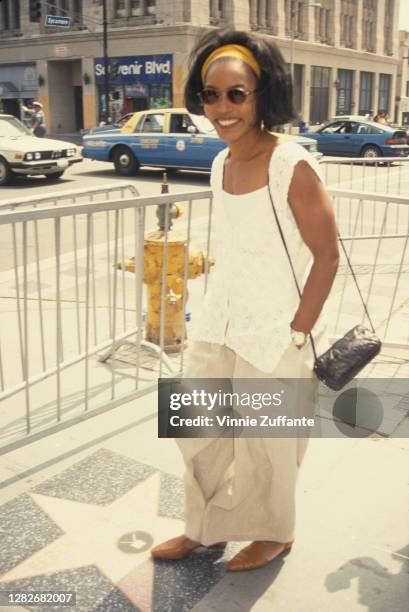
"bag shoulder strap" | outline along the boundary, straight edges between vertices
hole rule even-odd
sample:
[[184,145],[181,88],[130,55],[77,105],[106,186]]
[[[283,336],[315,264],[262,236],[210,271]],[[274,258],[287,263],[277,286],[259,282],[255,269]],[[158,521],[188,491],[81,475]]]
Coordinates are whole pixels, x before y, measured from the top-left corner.
[[[281,226],[277,213],[271,191],[270,180],[268,180],[268,186],[269,194],[275,218],[284,247],[288,258],[298,294],[301,300],[302,295],[295,272],[291,258]],[[362,303],[373,332],[375,333],[375,330],[364,300],[353,269],[348,255],[342,240],[338,231],[337,232],[338,238],[341,243],[344,252]],[[314,341],[311,332],[310,337],[315,360],[317,359]]]

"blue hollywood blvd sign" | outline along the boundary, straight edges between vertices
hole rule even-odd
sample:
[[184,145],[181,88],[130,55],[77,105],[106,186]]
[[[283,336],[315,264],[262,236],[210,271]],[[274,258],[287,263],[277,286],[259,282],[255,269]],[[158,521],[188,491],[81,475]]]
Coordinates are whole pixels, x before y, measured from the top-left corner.
[[62,16],[46,15],[45,25],[47,26],[60,27],[69,27],[70,25],[70,17]]

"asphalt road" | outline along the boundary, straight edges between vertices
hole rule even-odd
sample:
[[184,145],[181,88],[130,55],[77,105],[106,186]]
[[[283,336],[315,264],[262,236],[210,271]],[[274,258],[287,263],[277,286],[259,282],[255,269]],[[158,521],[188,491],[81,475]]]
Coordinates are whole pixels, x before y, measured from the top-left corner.
[[[160,193],[163,170],[157,169],[143,169],[134,177],[121,177],[117,175],[112,164],[85,159],[80,163],[74,165],[68,169],[60,180],[51,182],[42,177],[16,178],[12,184],[0,188],[0,202],[6,199],[34,196],[55,193],[72,189],[89,188],[106,184],[119,183],[127,183],[134,184],[138,189],[141,195],[154,195]],[[196,189],[206,189],[209,185],[209,173],[199,172],[178,171],[167,178],[172,192]]]

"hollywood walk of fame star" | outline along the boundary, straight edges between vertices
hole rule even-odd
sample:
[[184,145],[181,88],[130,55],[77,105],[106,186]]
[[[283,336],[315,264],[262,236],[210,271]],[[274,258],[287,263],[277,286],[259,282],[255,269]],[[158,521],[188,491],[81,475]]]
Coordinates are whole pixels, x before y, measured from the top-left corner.
[[147,589],[152,591],[154,575],[153,563],[150,559],[150,549],[152,544],[174,537],[180,530],[180,520],[158,516],[158,508],[160,488],[160,473],[157,472],[111,504],[104,507],[31,493],[31,497],[47,514],[50,518],[64,530],[65,534],[16,566],[0,578],[0,584],[45,574],[53,574],[60,571],[94,565],[114,584],[125,587],[130,577],[136,575],[135,568],[143,563],[145,600]]

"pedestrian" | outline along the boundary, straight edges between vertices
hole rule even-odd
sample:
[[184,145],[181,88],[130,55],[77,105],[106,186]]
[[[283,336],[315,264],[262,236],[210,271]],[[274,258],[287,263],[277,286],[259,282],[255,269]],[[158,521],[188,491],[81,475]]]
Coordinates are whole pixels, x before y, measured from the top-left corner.
[[31,128],[35,136],[40,137],[45,136],[46,132],[46,128],[45,115],[43,110],[43,106],[39,101],[34,101],[32,105],[32,109],[23,106],[23,110],[27,113],[31,115]]
[[[215,31],[206,34],[193,51],[185,91],[186,106],[191,113],[206,115],[227,147],[214,158],[211,173],[211,185],[214,197],[216,233],[215,244],[216,262],[214,275],[204,301],[202,315],[194,330],[193,343],[187,354],[186,378],[231,379],[233,385],[248,378],[304,378],[315,381],[312,350],[308,335],[313,329],[315,341],[319,341],[319,316],[331,288],[338,265],[337,233],[332,206],[322,183],[317,162],[302,146],[271,132],[272,128],[295,120],[291,82],[284,59],[275,44],[253,33],[234,31]],[[185,464],[185,533],[154,547],[151,551],[152,557],[162,559],[183,559],[201,545],[223,549],[227,541],[252,541],[228,562],[228,570],[239,571],[262,567],[293,545],[295,524],[295,482],[309,438],[261,438],[219,437],[215,438],[179,438],[178,442]],[[272,208],[270,191],[278,213],[299,282],[303,279],[312,260],[300,301]]]
[[299,131],[300,134],[308,131],[307,123],[305,122],[303,118],[300,118],[298,123]]
[[375,122],[382,124],[388,124],[388,116],[386,112],[384,111],[378,111],[378,113],[374,119]]

